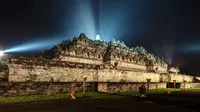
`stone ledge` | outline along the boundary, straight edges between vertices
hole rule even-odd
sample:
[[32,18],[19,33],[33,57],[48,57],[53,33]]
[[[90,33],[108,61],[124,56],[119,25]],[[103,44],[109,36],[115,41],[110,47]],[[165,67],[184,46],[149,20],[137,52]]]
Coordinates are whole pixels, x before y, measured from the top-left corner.
[[59,61],[48,60],[44,60],[33,58],[28,58],[16,57],[13,57],[9,58],[8,66],[9,64],[9,66],[13,64],[19,65],[23,65],[21,66],[26,68],[27,66],[28,65],[33,66],[37,66],[52,67],[62,67],[77,68],[82,68],[97,69],[99,65],[91,64],[81,63],[75,62]]
[[92,60],[103,61],[103,59],[95,58],[86,57],[82,56],[72,55],[62,54],[59,56],[63,56],[67,58],[68,57],[80,58],[81,60],[81,58],[84,59],[88,59]]

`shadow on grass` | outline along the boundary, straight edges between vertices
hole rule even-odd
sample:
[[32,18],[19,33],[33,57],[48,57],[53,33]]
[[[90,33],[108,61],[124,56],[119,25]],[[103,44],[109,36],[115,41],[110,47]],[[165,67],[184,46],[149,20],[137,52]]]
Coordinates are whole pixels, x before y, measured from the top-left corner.
[[179,93],[182,93],[179,91],[174,91],[169,94],[166,92],[162,92],[158,93],[152,92],[147,93],[147,96],[145,97],[140,97],[139,93],[135,92],[131,93],[132,92],[126,93],[111,93],[109,94],[122,96],[124,97],[137,100],[142,101],[149,101],[157,104],[168,105],[172,105],[188,109],[193,110],[200,110],[198,107],[200,104],[199,99],[200,101],[200,97],[196,97],[196,95],[188,96],[187,97],[184,95]]
[[[133,99],[143,101],[148,101],[153,102],[158,104],[171,105],[175,105],[181,107],[187,108],[193,110],[199,110],[198,107],[200,104],[198,101],[199,99],[200,101],[200,97],[196,97],[195,95],[190,95],[184,96],[186,95],[181,93],[184,93],[177,90],[172,90],[171,94],[169,94],[167,93],[167,89],[162,89],[164,90],[152,90],[147,93],[147,97],[140,97],[139,92],[134,92],[116,93],[105,93],[97,92],[75,93],[76,99],[99,99],[104,100],[123,99]],[[0,98],[0,103],[7,103],[26,102],[32,102],[48,100],[69,99],[70,99],[70,93],[60,93],[58,94],[51,94],[30,96],[14,97]]]

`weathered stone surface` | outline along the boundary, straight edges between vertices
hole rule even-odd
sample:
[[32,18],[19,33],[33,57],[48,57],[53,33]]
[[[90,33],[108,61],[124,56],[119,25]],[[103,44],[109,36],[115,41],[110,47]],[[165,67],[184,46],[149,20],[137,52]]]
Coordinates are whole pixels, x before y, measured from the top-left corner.
[[[152,54],[147,52],[142,46],[138,47],[129,47],[122,42],[113,40],[114,41],[108,42],[88,39],[84,33],[81,33],[79,37],[74,37],[73,40],[68,40],[64,41],[56,46],[53,47],[49,50],[43,51],[45,52],[40,52],[37,56],[38,58],[42,57],[45,59],[59,60],[73,62],[96,64],[102,64],[102,62],[108,62],[112,61],[116,62],[120,61],[128,63],[132,63],[142,65],[153,65],[155,66],[167,68],[168,65],[162,60]],[[130,65],[126,65],[124,66],[128,66]],[[73,57],[78,57],[76,58]]]
[[[151,79],[151,82],[173,82],[174,79],[178,82],[182,82],[185,80],[188,82],[192,82],[193,78],[193,76],[189,76],[185,75],[168,73],[164,75],[159,73],[145,71],[145,68],[141,71],[132,70],[132,69],[127,70],[111,68],[110,68],[109,64],[101,67],[101,65],[99,70],[95,69],[97,68],[96,64],[95,66],[82,64],[82,66],[85,66],[85,68],[78,68],[81,66],[77,66],[73,65],[75,67],[74,68],[58,66],[59,67],[53,66],[47,66],[47,68],[44,67],[46,66],[38,66],[32,65],[28,67],[27,66],[27,65],[12,64],[8,64],[9,66],[9,81],[14,82],[25,82],[29,81],[38,82],[48,82],[52,81],[57,82],[70,82],[75,80],[79,82],[83,80],[81,76],[86,75],[87,77],[87,81],[89,82],[93,82],[97,81],[101,82],[105,82],[109,81],[114,82],[121,82],[119,81],[123,80],[126,82],[146,82],[146,79],[149,78]],[[141,70],[141,65],[137,68],[136,64],[135,68]],[[24,68],[25,65],[28,68]]]
[[124,62],[118,62],[118,66],[116,67],[121,68],[125,68],[134,69],[138,69],[146,71],[147,70],[145,65],[140,65],[132,63]]
[[[13,86],[6,85],[4,83],[0,83],[0,84],[5,86],[3,86],[0,88],[1,92],[0,91],[0,96],[4,97],[15,96],[24,96],[28,95],[45,94],[50,94],[54,93],[71,92],[72,86],[70,85],[74,82],[64,83],[60,83],[54,84],[46,83],[44,84],[36,82],[31,84],[29,83],[20,84],[16,83],[8,83],[12,85]],[[80,82],[75,86],[73,87],[75,91],[75,92],[79,92],[83,91],[82,82]],[[86,89],[86,91],[91,91],[93,90],[92,83],[87,82]],[[25,86],[20,86],[23,85]],[[36,86],[39,85],[41,86]]]
[[121,82],[123,80],[125,82],[144,82],[148,81],[145,79],[150,78],[153,79],[150,81],[155,82],[159,82],[160,74],[155,73],[141,72],[128,71],[118,70],[110,69],[112,70],[106,69],[104,70],[102,70],[98,72],[99,79],[97,80],[100,82],[108,82],[106,81],[113,82]]
[[178,73],[180,71],[179,68],[172,67],[168,67],[168,72],[174,73]]
[[[193,76],[190,76],[179,74],[179,69],[170,66],[159,58],[148,52],[142,47],[129,48],[122,42],[113,40],[113,41],[107,43],[107,42],[96,40],[91,40],[87,38],[85,34],[82,33],[78,38],[74,36],[73,40],[67,40],[58,45],[53,47],[49,50],[43,52],[39,52],[37,58],[17,57],[10,57],[8,60],[9,74],[8,78],[10,82],[48,82],[52,83],[57,82],[83,82],[83,75],[87,76],[87,82],[98,82],[98,90],[106,92],[111,91],[120,91],[135,90],[139,86],[136,84],[132,84],[133,82],[140,83],[147,82],[149,78],[150,88],[161,88],[166,87],[166,82],[172,82],[176,79],[176,82],[192,82],[194,78]],[[40,87],[36,89],[38,87],[31,86],[30,90],[36,90],[36,93],[45,91],[52,92],[64,92],[69,91],[69,87],[65,86],[60,87],[60,88],[56,86]],[[106,84],[114,82],[127,83],[121,85],[113,86]],[[79,86],[79,91],[82,86]],[[22,86],[20,90],[24,89]]]
[[[36,66],[35,68],[29,69],[25,69],[16,65],[12,65],[12,67],[10,67],[10,71],[9,80],[11,82],[25,82],[29,81],[38,82],[49,82],[53,79],[54,82],[70,82],[75,80],[80,82],[80,81],[84,80],[82,79],[83,75],[86,75],[87,77],[87,81],[91,82],[96,80],[95,78],[94,80],[97,71],[92,69],[88,70],[88,69],[68,68],[64,67],[50,67],[47,69],[41,68]],[[35,75],[35,76],[34,80],[33,77],[31,80],[31,76],[32,76]]]
[[[102,86],[100,90],[99,88],[99,91],[104,92],[110,93],[125,92],[134,91],[138,91],[139,87],[143,84],[145,84],[145,85],[147,89],[147,83],[141,83],[143,82],[139,83],[122,83],[113,82],[109,83],[101,83],[100,85]],[[166,83],[150,83],[149,85],[149,89],[165,88],[166,88]],[[103,87],[104,86],[106,87]]]
[[195,77],[195,79],[197,79],[198,83],[200,81],[200,77]]
[[184,82],[184,81],[188,82],[192,82],[194,77],[194,76],[183,75],[181,74],[174,74],[176,73],[172,74],[171,75],[170,74],[171,78],[170,82],[173,82],[173,80],[176,80],[176,82]]
[[108,88],[107,84],[109,84],[104,82],[99,82],[98,85],[98,91],[101,92],[107,92],[107,86]]
[[5,62],[4,62],[0,60],[0,81],[4,81],[8,78],[9,72],[8,71],[8,67]]
[[95,59],[85,58],[74,57],[70,56],[72,57],[64,57],[60,60],[63,61],[70,61],[68,62],[72,61],[71,62],[83,63],[92,64],[99,65],[103,64],[103,61],[99,59],[93,60]]
[[196,88],[200,88],[200,83],[189,83],[185,82],[187,83],[181,83],[181,89],[182,87],[183,89],[185,84],[185,88]]

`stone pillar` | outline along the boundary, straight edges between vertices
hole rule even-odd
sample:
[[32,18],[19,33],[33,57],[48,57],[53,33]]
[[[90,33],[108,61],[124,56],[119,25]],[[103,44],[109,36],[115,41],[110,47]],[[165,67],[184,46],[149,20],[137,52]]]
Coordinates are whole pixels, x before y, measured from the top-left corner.
[[83,91],[85,94],[86,86],[86,80],[87,78],[84,74],[83,79]]
[[148,78],[146,79],[147,81],[147,89],[149,92],[149,87],[151,79],[152,78]]
[[50,80],[50,85],[52,85],[54,81],[53,77],[51,75]]
[[93,93],[95,91],[95,87],[93,86],[95,86],[93,81],[92,84],[92,91]]
[[184,84],[183,90],[184,89],[185,91],[186,84],[186,80],[183,80]]
[[176,80],[173,80],[174,86],[174,90],[176,87]]

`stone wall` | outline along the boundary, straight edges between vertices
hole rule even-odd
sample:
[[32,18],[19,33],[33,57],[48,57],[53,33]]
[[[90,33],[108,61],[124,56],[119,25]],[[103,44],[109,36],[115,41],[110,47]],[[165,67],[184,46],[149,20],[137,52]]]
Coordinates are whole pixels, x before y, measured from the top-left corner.
[[83,75],[87,76],[87,81],[90,82],[98,81],[103,82],[111,81],[112,82],[124,82],[122,81],[129,82],[146,82],[148,77],[149,78],[151,79],[151,82],[159,82],[160,80],[160,74],[147,72],[141,71],[120,70],[114,69],[102,69],[98,70],[85,68],[86,69],[78,68],[60,67],[46,66],[26,65],[11,64],[13,65],[9,65],[9,81],[12,82],[25,82],[30,80],[36,82],[48,82],[52,80],[56,82],[70,82],[76,80],[76,81],[80,81],[84,80],[82,78]]
[[118,62],[118,63],[117,67],[120,68],[124,68],[135,69],[146,70],[146,66],[142,65],[134,64],[135,63],[122,62]]
[[173,74],[173,72],[170,76],[171,78],[170,82],[173,82],[173,80],[176,80],[176,82],[184,82],[184,81],[188,82],[192,82],[194,77],[194,76],[185,75],[181,74]]
[[177,83],[184,82],[184,81],[189,82],[193,82],[193,80],[194,76],[185,75],[181,74],[171,73],[167,73],[163,74],[160,74],[160,80],[163,80],[160,82],[173,82],[173,80],[176,80]]
[[5,74],[7,73],[4,72],[0,72],[0,79],[1,79],[5,78]]
[[153,69],[158,73],[167,73],[168,71],[167,72],[167,67],[155,66],[153,66]]
[[[0,96],[6,97],[9,96],[16,96],[33,95],[41,94],[58,93],[67,92],[67,93],[71,92],[72,88],[73,88],[75,92],[79,92],[83,91],[83,87],[81,82],[73,83],[75,82],[59,83],[51,83],[53,84],[47,83],[43,83],[39,82],[41,83],[0,83]],[[95,83],[87,83],[86,87],[86,91],[93,91],[95,90],[93,84]]]
[[181,87],[184,88],[184,84],[185,84],[185,88],[200,88],[200,83],[181,83]]
[[9,74],[8,70],[8,67],[5,62],[0,61],[0,81],[6,81],[8,77],[8,72]]
[[[145,70],[145,66],[139,65],[132,65],[133,68],[128,68],[129,64],[125,63],[121,63],[122,65],[115,67],[114,65],[106,64],[101,65],[81,63],[77,62],[62,61],[54,60],[55,61],[22,58],[16,59],[18,58],[14,58],[9,60],[9,65],[8,63],[9,71],[9,81],[12,82],[74,82],[83,82],[83,75],[87,76],[87,83],[93,82],[97,82],[98,91],[103,92],[119,92],[136,91],[141,84],[145,83],[147,86],[147,80],[150,79],[149,86],[150,89],[162,88],[166,88],[166,82],[173,82],[174,79],[178,83],[186,81],[186,88],[192,88],[199,87],[200,84],[193,84],[188,82],[192,82],[194,77],[180,74],[172,73],[157,73],[153,71],[152,72]],[[126,68],[120,67],[119,66],[126,66]],[[57,88],[57,86],[53,86],[52,88]],[[66,88],[64,85],[60,88]],[[48,90],[48,88],[45,89]]]
[[151,82],[159,82],[160,78],[160,74],[148,72],[140,71],[135,71],[125,70],[109,69],[102,69],[104,70],[99,70],[98,73],[98,81],[103,82],[147,82],[147,78],[150,78],[151,80]]
[[[112,93],[123,92],[138,91],[139,87],[143,84],[145,84],[146,88],[148,87],[148,83],[147,82],[143,83],[137,82],[139,83],[135,82],[123,82],[125,83],[121,82],[108,82],[104,83],[99,83],[98,87],[98,91],[103,92]],[[158,82],[152,83],[154,82],[150,83],[149,84],[149,89],[163,89],[167,87],[167,83],[165,82]],[[200,88],[200,83],[185,83],[185,88],[188,89],[186,88],[195,89]],[[184,83],[181,83],[181,88],[184,88]]]
[[174,73],[178,73],[180,71],[179,68],[169,67],[168,66],[168,71]]
[[29,81],[38,82],[51,82],[49,81],[58,82],[68,82],[77,81],[79,82],[83,80],[82,76],[83,77],[85,74],[87,77],[87,81],[90,82],[97,81],[97,71],[93,69],[88,69],[74,68],[64,67],[60,67],[46,66],[48,67],[42,66],[33,66],[13,64],[11,65],[9,65],[9,81],[12,82],[25,82]]
[[107,86],[108,88],[107,84],[109,83],[103,82],[98,82],[98,91],[101,92],[106,92],[107,94]]
[[164,73],[160,74],[160,82],[171,82],[171,78],[170,74],[167,73],[163,74]]
[[64,56],[66,57],[62,57],[61,60],[62,61],[74,62],[81,63],[94,64],[98,65],[102,65],[103,63],[102,59],[97,60],[97,59],[83,58],[77,57],[73,56],[75,57],[71,56]]
[[196,79],[200,81],[200,77],[195,77]]
[[8,65],[9,69],[9,81],[12,82],[24,82],[28,81],[39,82],[48,82],[52,80],[56,82],[70,82],[75,80],[78,81],[82,81],[82,76],[85,75],[88,77],[87,80],[89,82],[97,81],[104,82],[110,81],[113,82],[119,82],[123,81],[132,82],[144,82],[148,81],[145,79],[150,78],[152,83],[153,82],[159,82],[160,78],[160,74],[151,72],[148,72],[144,70],[140,71],[130,70],[126,70],[113,68],[113,66],[111,65],[99,65],[91,64],[79,63],[63,61],[59,61],[39,60],[34,60],[23,58],[13,58]]
[[[18,83],[0,83],[0,96],[6,97],[7,96],[15,96],[34,95],[41,94],[58,93],[67,92],[67,93],[71,92],[72,88],[76,91],[74,92],[79,92],[83,91],[82,82],[76,82],[55,83],[39,82],[29,83],[31,82],[26,83],[22,83],[16,82]],[[95,84],[92,82],[87,82],[86,85],[86,91],[95,91],[97,87],[98,89],[98,91],[101,92],[112,93],[123,92],[138,91],[139,87],[143,84],[145,84],[146,87],[146,89],[148,84],[145,82],[146,83],[134,82],[100,82],[98,83],[98,87],[93,85]],[[166,88],[167,83],[159,83],[155,82],[157,83],[149,83],[149,89],[157,89]],[[185,83],[185,87],[186,89],[189,88],[200,88],[200,83]],[[183,88],[184,87],[184,83],[181,83],[181,88]]]
[[[162,74],[154,72],[149,72],[141,69],[146,67],[141,67],[141,65],[134,65],[135,69],[120,68],[120,67],[115,68],[114,66],[110,65],[97,65],[93,64],[79,63],[63,61],[59,61],[39,60],[30,60],[22,58],[23,59],[12,59],[8,65],[9,69],[9,81],[12,82],[24,82],[28,81],[39,82],[50,82],[48,81],[61,82],[82,81],[82,76],[84,75],[88,77],[87,80],[89,82],[97,82],[95,81],[104,82],[147,82],[147,79],[151,79],[150,82],[173,82],[173,80],[176,80],[176,82],[192,82],[194,77],[192,76],[185,75],[172,73],[168,73]],[[122,63],[125,64],[127,63]]]
[[[125,83],[121,82],[109,82],[105,83],[100,83],[100,85],[98,87],[98,91],[103,92],[112,93],[123,92],[138,91],[139,87],[143,84],[145,84],[145,85],[147,89],[147,83],[139,83],[133,82],[135,83],[131,82],[123,82]],[[166,88],[167,83],[149,83],[149,89],[157,89]]]

